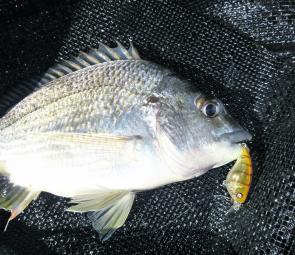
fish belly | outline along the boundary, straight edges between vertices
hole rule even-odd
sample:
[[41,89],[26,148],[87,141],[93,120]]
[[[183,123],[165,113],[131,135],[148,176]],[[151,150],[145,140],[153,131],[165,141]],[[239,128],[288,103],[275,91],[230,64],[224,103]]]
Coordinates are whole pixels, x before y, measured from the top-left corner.
[[92,152],[88,150],[84,152],[80,150],[64,149],[47,150],[38,148],[35,144],[30,150],[28,147],[9,150],[4,154],[6,168],[10,175],[10,180],[15,184],[35,190],[48,192],[59,196],[68,197],[72,197],[76,195],[91,193],[95,190],[99,191],[104,190],[145,190],[154,188],[172,182],[178,181],[170,172],[159,159],[154,157],[153,153],[144,152],[141,157],[137,155],[137,159],[132,161],[126,160],[131,155],[119,155],[116,159],[110,154],[105,154],[103,156],[98,156],[96,151]]

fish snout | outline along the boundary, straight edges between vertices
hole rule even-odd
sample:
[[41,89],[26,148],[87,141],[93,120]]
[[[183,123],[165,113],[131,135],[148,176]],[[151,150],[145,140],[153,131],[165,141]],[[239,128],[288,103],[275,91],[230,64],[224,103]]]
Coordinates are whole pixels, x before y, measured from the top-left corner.
[[252,139],[252,135],[246,130],[242,128],[240,129],[234,130],[223,134],[220,136],[220,140],[227,141],[231,143],[239,143],[244,141],[248,141]]

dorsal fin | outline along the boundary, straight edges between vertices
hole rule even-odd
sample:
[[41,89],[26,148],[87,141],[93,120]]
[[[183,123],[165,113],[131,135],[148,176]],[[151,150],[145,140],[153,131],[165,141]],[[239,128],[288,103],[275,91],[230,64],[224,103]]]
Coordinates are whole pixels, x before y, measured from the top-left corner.
[[112,48],[100,42],[98,49],[92,48],[88,53],[81,51],[78,56],[70,61],[69,60],[65,60],[51,68],[44,74],[42,79],[38,83],[38,87],[42,86],[49,82],[53,80],[61,77],[72,72],[82,69],[88,66],[110,61],[122,60],[135,59],[141,59],[136,49],[130,40],[130,46],[127,50],[120,42],[116,41],[118,47]]
[[70,60],[64,60],[53,67],[48,69],[49,70],[37,79],[32,80],[29,82],[23,82],[11,88],[5,95],[1,96],[0,107],[0,115],[4,114],[9,108],[10,108],[33,91],[45,85],[51,81],[61,77],[65,75],[76,71],[84,68],[88,66],[110,61],[133,59],[141,59],[136,48],[134,46],[130,39],[130,45],[128,49],[123,46],[120,42],[116,41],[118,47],[111,48],[106,45],[102,43],[99,43],[99,49],[91,48],[88,53],[81,51],[77,58]]

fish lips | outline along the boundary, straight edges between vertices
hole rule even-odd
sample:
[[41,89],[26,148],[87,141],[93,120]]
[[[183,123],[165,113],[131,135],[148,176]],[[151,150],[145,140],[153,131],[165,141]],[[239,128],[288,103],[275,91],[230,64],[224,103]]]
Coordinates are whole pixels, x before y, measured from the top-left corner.
[[231,143],[239,143],[244,141],[248,141],[252,139],[252,135],[247,131],[242,129],[243,130],[235,130],[231,132],[225,133],[220,136],[220,140],[227,141]]

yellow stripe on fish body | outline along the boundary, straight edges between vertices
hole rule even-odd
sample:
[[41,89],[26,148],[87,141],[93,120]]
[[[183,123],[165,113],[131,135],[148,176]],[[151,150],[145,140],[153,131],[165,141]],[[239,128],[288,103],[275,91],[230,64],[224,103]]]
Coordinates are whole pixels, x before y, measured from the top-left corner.
[[241,154],[232,168],[229,172],[226,179],[225,184],[228,191],[230,195],[234,202],[234,203],[241,204],[245,203],[246,200],[248,196],[252,179],[253,170],[252,167],[252,162],[250,157],[249,150],[246,146],[242,146],[241,153]]

